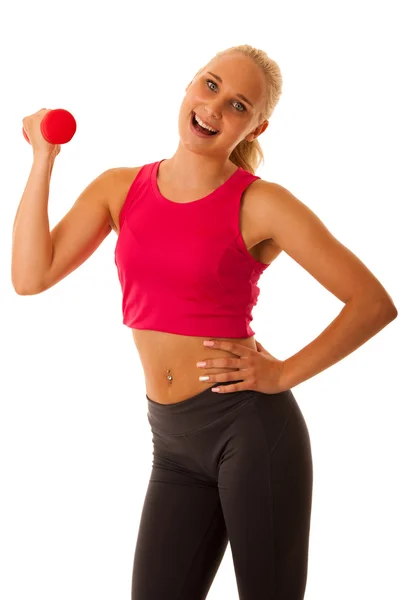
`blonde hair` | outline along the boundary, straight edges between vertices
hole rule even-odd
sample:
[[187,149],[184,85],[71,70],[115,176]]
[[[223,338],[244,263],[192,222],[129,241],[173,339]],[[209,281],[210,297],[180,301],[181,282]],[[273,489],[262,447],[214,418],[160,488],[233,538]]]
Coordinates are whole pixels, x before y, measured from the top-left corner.
[[[266,52],[247,44],[229,47],[217,53],[214,58],[225,55],[234,54],[239,52],[252,59],[261,69],[265,77],[267,90],[266,103],[260,117],[259,125],[271,116],[279,100],[282,93],[282,76],[281,71],[277,63],[268,56]],[[261,163],[264,163],[264,155],[258,139],[249,142],[244,138],[234,149],[229,158],[236,165],[254,174]],[[196,74],[195,77],[205,69],[203,66]]]

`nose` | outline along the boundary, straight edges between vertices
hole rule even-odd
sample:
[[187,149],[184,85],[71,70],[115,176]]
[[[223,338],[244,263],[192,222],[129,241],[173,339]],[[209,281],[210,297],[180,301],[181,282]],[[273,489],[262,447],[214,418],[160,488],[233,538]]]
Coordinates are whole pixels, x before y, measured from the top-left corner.
[[220,102],[217,99],[211,102],[209,100],[205,105],[205,109],[206,115],[208,119],[213,121],[217,121],[217,122],[221,120],[222,112],[222,103]]

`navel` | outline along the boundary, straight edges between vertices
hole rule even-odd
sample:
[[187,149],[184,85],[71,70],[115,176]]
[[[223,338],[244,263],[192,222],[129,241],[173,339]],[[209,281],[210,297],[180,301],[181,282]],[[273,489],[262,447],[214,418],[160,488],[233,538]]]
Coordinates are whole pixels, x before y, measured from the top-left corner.
[[166,373],[166,377],[170,384],[172,384],[173,378],[170,370],[168,369]]

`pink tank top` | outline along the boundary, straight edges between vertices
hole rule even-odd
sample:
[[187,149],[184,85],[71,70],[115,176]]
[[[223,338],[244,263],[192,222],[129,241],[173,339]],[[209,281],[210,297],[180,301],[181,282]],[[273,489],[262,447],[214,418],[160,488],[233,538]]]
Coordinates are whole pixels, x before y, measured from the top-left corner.
[[261,273],[269,266],[255,259],[247,250],[239,228],[239,213],[241,197],[245,189],[259,177],[239,167],[228,180],[210,194],[200,199],[185,203],[174,202],[164,197],[159,190],[156,178],[160,161],[142,166],[129,190],[120,213],[120,232],[115,248],[115,261],[122,290],[122,302],[123,324],[133,329],[153,330],[191,336],[246,338],[255,335],[251,327],[252,311],[257,302],[260,291],[257,284]]

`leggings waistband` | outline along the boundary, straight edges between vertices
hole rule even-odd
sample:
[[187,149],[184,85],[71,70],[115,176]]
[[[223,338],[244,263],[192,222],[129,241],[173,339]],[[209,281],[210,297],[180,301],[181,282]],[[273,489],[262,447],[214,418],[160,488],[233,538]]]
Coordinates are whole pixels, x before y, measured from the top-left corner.
[[244,380],[234,380],[236,381],[220,382],[216,383],[197,394],[182,401],[170,404],[163,404],[153,401],[146,395],[148,406],[148,419],[151,426],[155,431],[176,435],[189,432],[205,426],[228,414],[261,393],[253,390],[243,390],[234,392],[220,393],[211,391],[211,387],[222,386],[241,382]]

